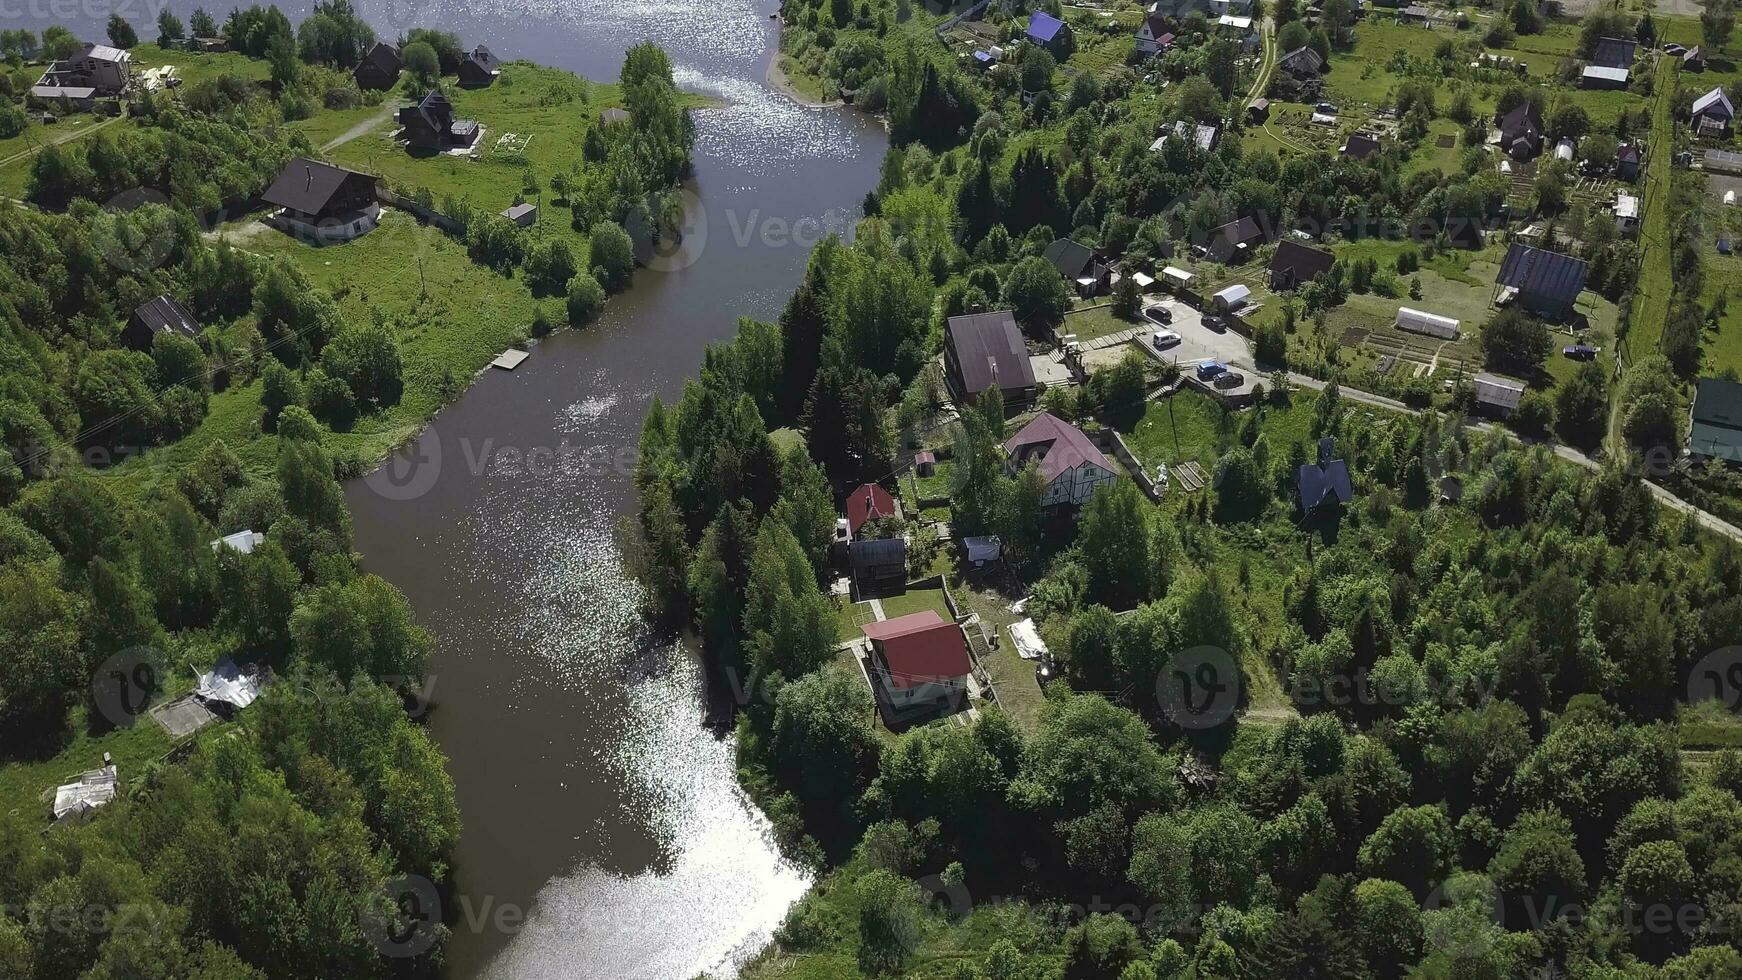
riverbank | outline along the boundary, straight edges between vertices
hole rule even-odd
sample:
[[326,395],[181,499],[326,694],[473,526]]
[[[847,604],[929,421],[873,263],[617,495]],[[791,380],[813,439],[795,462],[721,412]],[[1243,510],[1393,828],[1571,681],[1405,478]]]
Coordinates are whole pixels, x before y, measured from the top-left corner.
[[776,49],[769,63],[764,76],[765,82],[776,91],[798,103],[813,108],[835,108],[846,104],[840,99],[829,100],[825,98],[822,81],[802,72],[792,58]]

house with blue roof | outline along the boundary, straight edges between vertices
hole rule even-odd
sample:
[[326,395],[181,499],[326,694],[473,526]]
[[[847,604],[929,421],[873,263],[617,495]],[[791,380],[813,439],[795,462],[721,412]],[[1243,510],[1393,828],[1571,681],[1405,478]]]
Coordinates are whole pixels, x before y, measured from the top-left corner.
[[1576,301],[1586,284],[1588,264],[1579,258],[1515,242],[1507,252],[1497,278],[1494,305],[1502,307],[1515,304],[1529,313],[1553,320],[1565,320],[1573,317]]
[[1028,40],[1045,48],[1060,61],[1066,60],[1075,49],[1074,35],[1069,25],[1057,18],[1043,11],[1035,11],[1031,16],[1025,34]]
[[1300,464],[1295,477],[1300,509],[1305,517],[1331,510],[1349,503],[1353,496],[1352,484],[1346,462],[1335,457],[1335,446],[1332,437],[1320,439],[1317,462]]

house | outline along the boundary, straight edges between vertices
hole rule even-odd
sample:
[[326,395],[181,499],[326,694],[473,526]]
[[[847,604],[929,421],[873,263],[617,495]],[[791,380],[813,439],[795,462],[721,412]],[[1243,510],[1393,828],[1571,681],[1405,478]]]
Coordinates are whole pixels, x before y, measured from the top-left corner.
[[1353,494],[1349,471],[1344,460],[1335,458],[1334,438],[1324,437],[1319,443],[1317,463],[1302,463],[1295,474],[1299,506],[1303,514],[1309,516],[1339,507],[1350,502]]
[[1524,160],[1533,158],[1541,152],[1544,131],[1540,108],[1536,103],[1527,99],[1507,113],[1500,119],[1501,148],[1515,159]]
[[511,221],[520,228],[527,228],[532,226],[537,222],[538,214],[538,206],[527,203],[520,203],[502,211],[501,215]]
[[1524,244],[1513,243],[1507,252],[1497,278],[1496,305],[1503,306],[1514,303],[1524,310],[1549,319],[1560,320],[1571,317],[1577,298],[1584,288],[1589,265],[1584,260]]
[[1397,16],[1400,23],[1415,24],[1427,24],[1433,17],[1433,13],[1426,5],[1412,4],[1402,7],[1399,11]]
[[631,112],[621,108],[608,108],[599,113],[598,122],[601,127],[609,127],[630,122],[632,118]]
[[222,548],[244,555],[250,554],[265,541],[265,533],[246,529],[210,541],[209,545],[214,552],[219,552]]
[[1694,101],[1691,112],[1691,126],[1701,136],[1728,136],[1735,114],[1734,107],[1721,87],[1716,87]]
[[178,335],[191,340],[199,337],[203,328],[187,309],[173,297],[163,294],[137,307],[119,336],[120,344],[135,350],[149,352],[156,336],[163,333]]
[[1137,52],[1148,55],[1165,53],[1171,48],[1176,38],[1174,34],[1168,30],[1166,18],[1155,12],[1150,12],[1136,32],[1134,47]]
[[1284,239],[1278,245],[1269,267],[1269,284],[1273,291],[1285,291],[1292,290],[1326,272],[1330,271],[1335,262],[1335,257],[1329,252],[1302,244],[1291,239]]
[[1630,71],[1625,68],[1590,65],[1583,69],[1580,82],[1581,88],[1596,90],[1618,90],[1627,88],[1630,78]]
[[1317,51],[1309,47],[1302,46],[1282,56],[1276,65],[1279,69],[1298,79],[1318,78],[1323,72],[1325,65],[1324,59]]
[[85,107],[97,98],[115,97],[127,92],[131,82],[131,52],[110,46],[86,43],[81,51],[66,59],[52,62],[29,92],[32,98],[44,101],[58,101],[64,99]]
[[1742,462],[1742,383],[1716,378],[1703,378],[1698,381],[1690,416],[1690,428],[1687,451],[1691,457],[1701,460],[1717,459],[1727,463]]
[[377,41],[354,69],[353,76],[360,89],[384,91],[396,85],[403,67],[403,63],[399,50],[393,46]]
[[410,147],[441,151],[468,148],[477,142],[481,133],[480,125],[474,120],[455,120],[452,103],[440,90],[431,90],[418,104],[400,109],[397,119],[401,127],[400,135]]
[[1460,333],[1461,321],[1457,319],[1400,306],[1395,317],[1394,324],[1398,329],[1451,340],[1457,339]]
[[72,782],[57,787],[52,806],[52,814],[56,821],[79,819],[114,800],[118,789],[118,773],[109,753],[105,752],[103,756],[103,767],[79,774]]
[[465,56],[458,68],[458,80],[461,85],[467,87],[488,87],[501,75],[501,63],[487,47],[480,45]]
[[1042,256],[1053,265],[1064,279],[1069,282],[1081,297],[1086,298],[1096,295],[1108,287],[1110,283],[1111,267],[1098,259],[1093,249],[1074,240],[1062,238],[1049,243]]
[[1618,147],[1614,170],[1617,178],[1626,181],[1633,181],[1637,179],[1641,162],[1641,155],[1638,146],[1633,144],[1624,144]]
[[866,524],[875,520],[901,516],[900,506],[884,488],[874,483],[869,483],[860,486],[847,495],[844,502],[845,517],[849,539],[853,541],[860,541],[860,535]]
[[883,539],[854,541],[849,545],[848,552],[854,583],[860,594],[880,594],[884,588],[904,585],[907,579],[907,552],[905,538],[895,537]]
[[1261,123],[1267,119],[1270,111],[1270,101],[1264,97],[1253,100],[1246,110],[1247,119],[1249,123]]
[[296,157],[288,164],[260,198],[276,209],[265,218],[267,223],[303,238],[324,243],[350,241],[371,230],[379,223],[380,207],[377,198],[377,178],[303,157]]
[[1024,340],[1010,311],[967,314],[950,318],[947,323],[945,353],[947,376],[958,399],[972,398],[995,386],[1002,391],[1007,412],[1029,404],[1037,394],[1035,377]]
[[1117,478],[1111,463],[1082,431],[1044,411],[1004,444],[1009,472],[1016,474],[1032,463],[1037,465],[1046,487],[1041,503],[1046,507],[1079,506],[1089,501],[1096,488]]
[[869,624],[861,628],[870,648],[866,666],[879,699],[895,714],[928,710],[959,704],[968,692],[968,677],[972,668],[963,629],[931,610],[924,611]]
[[1636,234],[1641,226],[1640,201],[1638,197],[1617,191],[1613,207],[1616,231],[1630,237]]
[[1706,59],[1700,46],[1694,46],[1682,55],[1682,70],[1690,72],[1703,72],[1706,67]]
[[914,454],[913,463],[916,475],[920,477],[933,477],[936,473],[936,453],[927,450]]
[[1025,32],[1026,39],[1046,49],[1061,61],[1067,59],[1074,49],[1074,36],[1069,25],[1057,18],[1043,11],[1035,11],[1031,16]]
[[1214,261],[1225,264],[1241,264],[1249,259],[1253,251],[1263,241],[1264,236],[1255,219],[1249,215],[1215,228],[1209,232],[1205,244],[1200,247],[1206,256]]
[[1188,141],[1199,150],[1206,152],[1213,150],[1219,138],[1220,132],[1216,124],[1196,123],[1186,120],[1177,120],[1172,127],[1172,135]]
[[1593,65],[1607,68],[1630,69],[1634,61],[1637,42],[1633,40],[1613,37],[1601,37],[1598,42],[1590,62]]
[[1475,400],[1478,408],[1502,417],[1509,415],[1519,406],[1525,387],[1524,382],[1485,373],[1475,376],[1474,381]]
[[1356,133],[1350,135],[1340,151],[1342,155],[1357,160],[1366,160],[1378,153],[1381,147],[1377,139],[1373,136],[1362,133]]
[[1212,307],[1219,312],[1229,313],[1238,310],[1246,304],[1250,297],[1251,292],[1248,286],[1239,283],[1227,287],[1212,296]]

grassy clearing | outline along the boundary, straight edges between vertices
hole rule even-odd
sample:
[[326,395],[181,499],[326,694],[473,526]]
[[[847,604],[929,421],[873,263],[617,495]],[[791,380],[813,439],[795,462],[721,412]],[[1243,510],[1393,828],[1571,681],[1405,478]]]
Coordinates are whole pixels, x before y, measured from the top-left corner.
[[1665,151],[1672,147],[1671,94],[1675,88],[1676,64],[1668,58],[1660,63],[1657,81],[1659,95],[1654,104],[1650,154],[1646,163],[1641,236],[1642,266],[1636,289],[1627,342],[1630,358],[1639,358],[1658,349],[1668,316],[1673,286],[1671,282],[1670,230],[1671,154]]
[[162,48],[152,43],[144,43],[131,49],[132,61],[136,70],[143,71],[165,65],[173,65],[185,85],[213,79],[225,75],[234,75],[256,81],[264,81],[270,77],[270,67],[267,61],[234,52],[210,53]]
[[902,594],[880,599],[887,620],[931,610],[947,621],[953,620],[953,616],[945,600],[944,590],[940,588],[933,589],[910,589]]
[[1080,342],[1087,342],[1146,325],[1148,321],[1141,319],[1127,320],[1115,315],[1111,305],[1104,303],[1098,306],[1070,313],[1065,316],[1061,332],[1065,334],[1075,334]]
[[136,778],[147,766],[168,752],[172,743],[166,731],[144,715],[131,727],[95,735],[90,734],[84,708],[80,706],[70,715],[69,728],[76,733],[71,743],[52,758],[35,762],[13,762],[0,767],[0,798],[18,805],[15,811],[29,819],[39,819],[45,824],[52,819],[52,790],[80,773],[101,767],[104,753],[110,754],[123,782]]

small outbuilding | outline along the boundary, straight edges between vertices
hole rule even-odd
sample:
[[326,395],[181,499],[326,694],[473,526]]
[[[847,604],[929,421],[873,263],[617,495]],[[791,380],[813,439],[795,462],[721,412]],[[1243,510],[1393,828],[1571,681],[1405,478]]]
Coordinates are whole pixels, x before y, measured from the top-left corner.
[[203,328],[188,310],[173,297],[164,293],[137,307],[122,331],[119,339],[124,346],[140,351],[149,352],[157,335],[170,334],[193,340],[199,337]]
[[1460,333],[1461,320],[1401,306],[1396,313],[1395,326],[1399,329],[1450,340],[1456,340]]
[[1490,374],[1477,374],[1473,380],[1475,399],[1478,408],[1502,417],[1508,416],[1520,405],[1526,385],[1521,381]]
[[1237,283],[1213,294],[1212,299],[1212,304],[1216,310],[1223,312],[1232,312],[1246,305],[1251,293],[1250,287]]
[[118,772],[109,753],[104,752],[102,767],[79,774],[73,781],[57,787],[52,806],[52,815],[57,822],[82,818],[113,801],[118,791]]
[[501,212],[502,216],[508,219],[520,228],[527,228],[532,226],[537,222],[538,214],[538,206],[528,203],[519,203]]

